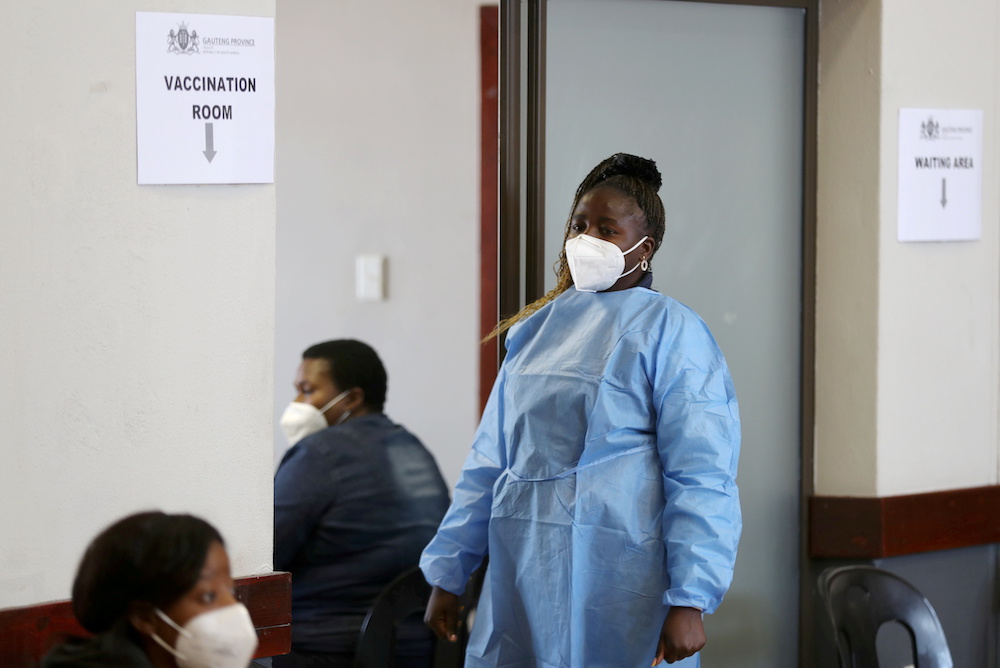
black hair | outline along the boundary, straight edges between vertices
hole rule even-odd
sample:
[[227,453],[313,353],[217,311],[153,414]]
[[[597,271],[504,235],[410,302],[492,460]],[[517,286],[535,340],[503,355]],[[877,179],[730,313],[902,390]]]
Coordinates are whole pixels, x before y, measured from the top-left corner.
[[132,604],[140,601],[164,610],[193,588],[200,577],[210,546],[214,542],[225,543],[218,531],[206,521],[190,515],[170,515],[157,511],[133,514],[116,522],[101,532],[89,545],[79,566],[72,588],[72,607],[77,619],[85,629],[95,634],[104,632],[127,619]]
[[616,153],[595,166],[579,185],[576,191],[564,231],[564,244],[556,267],[557,283],[553,289],[512,316],[500,321],[484,342],[503,333],[516,323],[532,314],[574,285],[565,254],[565,241],[569,236],[573,214],[583,196],[598,187],[612,188],[634,200],[643,213],[645,225],[655,243],[653,255],[659,250],[665,231],[665,210],[657,191],[662,187],[662,177],[653,160],[624,153]]
[[387,390],[387,376],[384,366],[374,349],[361,341],[346,339],[340,339],[316,344],[308,348],[302,355],[303,359],[322,359],[327,361],[333,382],[340,390],[345,391],[356,387],[363,391],[365,404],[370,410],[377,412],[383,411]]

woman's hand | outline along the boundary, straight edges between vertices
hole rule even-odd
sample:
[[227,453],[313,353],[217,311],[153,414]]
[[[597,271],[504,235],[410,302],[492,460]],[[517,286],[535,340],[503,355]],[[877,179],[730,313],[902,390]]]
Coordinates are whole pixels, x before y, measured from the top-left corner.
[[438,637],[455,643],[458,639],[457,631],[460,609],[458,596],[439,587],[434,586],[425,612],[424,623],[433,630]]
[[679,607],[671,607],[663,624],[657,648],[657,652],[652,664],[654,666],[665,660],[670,663],[689,657],[702,649],[706,643],[701,611],[695,608]]

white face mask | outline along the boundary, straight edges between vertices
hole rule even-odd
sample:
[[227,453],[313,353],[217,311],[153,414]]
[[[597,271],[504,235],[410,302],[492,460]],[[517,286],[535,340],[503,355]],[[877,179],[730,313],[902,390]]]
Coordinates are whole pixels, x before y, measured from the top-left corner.
[[[348,394],[350,390],[343,392],[325,405],[322,409],[318,409],[310,404],[293,401],[285,410],[280,420],[281,426],[291,446],[306,437],[330,426],[324,416],[325,412]],[[338,424],[344,421],[351,413],[347,411],[338,419]]]
[[196,615],[182,627],[157,608],[155,613],[178,632],[176,647],[172,647],[154,633],[152,639],[174,656],[180,668],[247,668],[258,643],[256,632],[249,613],[243,604],[237,603]]
[[649,236],[644,237],[631,248],[623,252],[616,244],[583,233],[566,241],[565,246],[566,259],[577,291],[594,292],[606,290],[611,287],[621,278],[634,272],[644,261],[637,263],[631,270],[623,273],[625,265],[625,255],[639,247]]

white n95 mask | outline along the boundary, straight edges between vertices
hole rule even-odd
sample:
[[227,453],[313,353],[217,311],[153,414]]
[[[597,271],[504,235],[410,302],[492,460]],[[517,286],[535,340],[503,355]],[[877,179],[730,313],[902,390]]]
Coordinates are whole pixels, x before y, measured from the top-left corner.
[[182,627],[157,608],[155,613],[178,632],[176,647],[172,647],[157,635],[152,635],[152,639],[174,656],[180,668],[247,668],[258,643],[256,632],[248,611],[242,603],[236,603],[196,615]]
[[649,238],[646,236],[628,250],[624,252],[614,243],[585,234],[581,234],[565,242],[565,255],[576,290],[586,292],[596,292],[606,290],[611,287],[621,278],[634,272],[643,262],[637,263],[631,270],[623,273],[625,265],[625,255],[631,252]]
[[[330,426],[324,416],[325,412],[348,394],[349,390],[343,392],[325,405],[321,410],[310,404],[299,402],[291,402],[284,412],[280,420],[280,424],[285,434],[290,446],[294,446],[299,441]],[[342,422],[350,413],[346,413],[338,422]]]

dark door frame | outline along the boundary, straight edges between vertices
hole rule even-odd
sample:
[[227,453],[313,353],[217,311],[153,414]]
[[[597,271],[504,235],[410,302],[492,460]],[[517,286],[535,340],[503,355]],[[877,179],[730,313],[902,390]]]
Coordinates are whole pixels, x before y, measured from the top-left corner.
[[[498,226],[499,110],[499,10],[497,5],[480,6],[480,257],[480,282],[479,337],[484,340],[498,323],[500,310],[498,305],[499,291],[498,279],[501,274],[499,267]],[[497,373],[500,361],[498,340],[494,338],[481,344],[479,356],[479,391],[480,413],[483,411]]]
[[[544,222],[546,0],[500,0],[500,139],[499,144],[498,317],[509,317],[525,305],[542,296],[544,281]],[[815,334],[817,137],[819,0],[684,0],[693,2],[803,9],[805,22],[802,193],[802,284],[800,384],[800,415],[799,571],[799,665],[811,665],[815,659],[814,629],[816,612],[813,597],[817,573],[808,555],[807,499],[814,494]],[[526,67],[522,69],[522,45],[526,42]],[[522,101],[526,110],[525,129],[521,128]],[[526,171],[522,176],[522,131]]]

